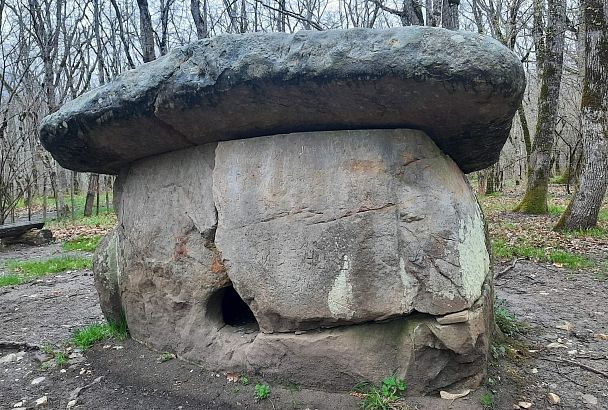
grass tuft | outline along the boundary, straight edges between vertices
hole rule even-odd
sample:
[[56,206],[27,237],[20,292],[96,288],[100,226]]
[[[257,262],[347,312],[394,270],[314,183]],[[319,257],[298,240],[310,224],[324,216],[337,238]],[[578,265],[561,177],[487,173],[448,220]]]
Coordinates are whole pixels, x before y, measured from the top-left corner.
[[270,395],[271,391],[269,386],[265,384],[259,384],[259,383],[255,385],[255,398],[258,400],[263,400],[267,399]]
[[127,338],[128,334],[127,326],[125,321],[121,321],[120,323],[101,323],[93,324],[77,330],[72,335],[72,340],[73,344],[85,351],[97,342],[108,339],[123,340]]
[[493,397],[492,393],[488,392],[487,392],[480,396],[480,397],[479,401],[483,408],[486,409],[492,409],[493,407]]
[[405,381],[395,376],[389,376],[382,381],[379,387],[371,383],[361,383],[355,386],[355,391],[360,394],[362,399],[361,406],[361,410],[386,410],[394,408],[393,404],[405,393],[406,387]]
[[85,237],[86,236],[77,237],[71,240],[62,243],[62,249],[66,251],[75,251],[94,252],[97,246],[101,239],[101,235],[93,235],[95,236]]
[[519,322],[514,314],[510,313],[506,307],[504,300],[497,300],[494,306],[494,319],[496,324],[501,331],[507,336],[511,337],[518,333],[522,333],[525,327],[522,323]]

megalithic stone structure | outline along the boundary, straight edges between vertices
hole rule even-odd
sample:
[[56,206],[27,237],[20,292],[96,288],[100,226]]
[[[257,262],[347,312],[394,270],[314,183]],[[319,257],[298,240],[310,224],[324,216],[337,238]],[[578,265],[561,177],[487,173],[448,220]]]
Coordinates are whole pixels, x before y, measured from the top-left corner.
[[42,121],[41,142],[63,166],[74,170],[117,174],[114,197],[119,224],[99,245],[94,264],[96,283],[104,313],[111,321],[125,316],[133,339],[215,370],[243,371],[323,389],[348,390],[360,381],[377,381],[393,373],[407,380],[410,391],[427,393],[451,387],[478,385],[485,374],[492,319],[492,275],[484,218],[463,173],[483,169],[497,160],[526,87],[523,68],[517,57],[495,40],[478,34],[422,27],[381,30],[361,29],[271,34],[225,35],[199,41],[121,75],[115,80],[68,103]]

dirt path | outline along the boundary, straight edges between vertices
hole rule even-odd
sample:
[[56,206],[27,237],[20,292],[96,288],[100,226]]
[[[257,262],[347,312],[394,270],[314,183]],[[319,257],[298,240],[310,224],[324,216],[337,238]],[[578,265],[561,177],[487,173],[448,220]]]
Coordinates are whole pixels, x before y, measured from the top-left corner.
[[[360,401],[350,395],[326,393],[298,388],[273,386],[270,400],[256,402],[253,394],[255,378],[247,385],[228,382],[225,375],[211,373],[196,366],[176,360],[159,363],[160,354],[149,350],[130,340],[98,345],[84,354],[70,350],[67,366],[44,369],[41,364],[47,357],[33,346],[52,345],[58,347],[67,341],[73,329],[102,320],[90,271],[74,271],[15,287],[0,288],[0,360],[14,359],[0,365],[0,409],[9,409],[20,403],[25,408],[35,408],[35,400],[47,396],[47,409],[66,409],[76,390],[81,388],[74,408],[93,409],[357,409]],[[608,340],[601,340],[601,335],[608,334],[608,281],[599,280],[592,272],[573,273],[550,265],[521,261],[496,282],[497,299],[504,299],[506,308],[530,326],[526,334],[517,341],[503,346],[506,355],[492,365],[489,376],[494,381],[488,388],[494,391],[494,409],[512,409],[517,402],[530,402],[533,409],[565,408],[584,409],[608,409],[608,378],[591,370],[608,373]],[[485,392],[483,388],[453,403],[435,398],[410,398],[400,408],[469,410],[480,409],[479,397]],[[12,248],[0,254],[0,263],[8,258],[26,259],[56,256],[62,252],[56,244],[41,248],[23,247]],[[545,397],[550,392],[560,395],[561,407],[551,406]],[[44,377],[37,385],[31,381]],[[497,271],[503,270],[507,265],[499,265]]]
[[[560,397],[562,408],[587,408],[608,409],[608,335],[608,280],[601,280],[593,272],[581,271],[576,273],[550,265],[522,261],[512,270],[507,273],[496,282],[497,298],[506,300],[506,307],[529,326],[521,346],[512,347],[502,362],[498,374],[511,394],[500,394],[501,383],[497,384],[496,408],[507,409],[515,402],[523,401],[535,403],[534,408],[553,408],[545,398],[548,393],[555,393]],[[498,272],[506,266],[499,266]],[[594,369],[605,375],[595,373]]]

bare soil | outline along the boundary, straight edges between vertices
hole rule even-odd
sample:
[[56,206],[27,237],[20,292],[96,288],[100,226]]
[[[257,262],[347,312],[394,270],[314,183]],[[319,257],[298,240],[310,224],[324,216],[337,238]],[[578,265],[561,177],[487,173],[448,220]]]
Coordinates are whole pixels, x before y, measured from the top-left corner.
[[[23,408],[34,408],[36,399],[47,396],[47,409],[66,409],[70,400],[76,398],[76,409],[354,409],[360,406],[360,400],[348,394],[329,393],[303,389],[296,385],[286,386],[272,385],[270,399],[255,401],[254,386],[260,379],[250,375],[248,385],[228,381],[226,375],[212,373],[194,365],[177,360],[159,361],[160,355],[131,340],[102,342],[84,353],[74,350],[67,351],[70,357],[66,366],[50,366],[41,363],[49,358],[43,352],[45,344],[59,350],[68,341],[74,329],[103,320],[99,307],[91,271],[68,272],[14,287],[0,288],[0,360],[9,354],[23,352],[21,359],[0,364],[0,409],[10,409],[20,402]],[[493,391],[494,409],[511,409],[520,402],[530,402],[533,409],[576,408],[608,409],[608,342],[600,336],[608,334],[608,282],[591,271],[574,272],[548,264],[520,261],[496,281],[496,294],[527,328],[523,334],[495,345],[495,351],[504,351],[493,363],[489,372],[489,383],[466,397],[452,402],[434,397],[410,397],[396,405],[396,409],[483,409],[478,400],[484,392]],[[8,259],[27,259],[44,258],[62,253],[57,243],[43,247],[10,247],[0,252],[0,266]],[[551,405],[546,397],[549,392],[559,395],[560,405]],[[495,266],[499,273],[511,265],[505,263]],[[38,377],[46,377],[40,384],[30,384]]]

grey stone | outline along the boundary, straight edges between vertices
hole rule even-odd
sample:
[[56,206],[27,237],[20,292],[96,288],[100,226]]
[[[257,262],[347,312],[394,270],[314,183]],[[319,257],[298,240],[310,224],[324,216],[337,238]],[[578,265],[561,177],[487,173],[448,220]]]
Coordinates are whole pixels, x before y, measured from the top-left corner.
[[[430,392],[447,386],[477,386],[485,373],[492,305],[489,263],[484,224],[477,202],[461,171],[423,132],[410,130],[363,130],[355,131],[299,133],[208,144],[138,161],[121,171],[115,185],[115,204],[120,224],[97,250],[94,267],[96,278],[114,278],[97,287],[102,302],[118,295],[118,303],[103,312],[124,312],[133,338],[160,351],[174,352],[178,358],[200,363],[210,370],[258,373],[273,379],[292,380],[306,386],[345,390],[362,380],[378,381],[393,372],[406,378],[410,391]],[[257,323],[235,324],[227,323],[225,299],[232,286],[254,314]],[[440,324],[436,317],[458,312],[460,323]]]
[[482,169],[495,162],[509,133],[512,117],[520,103],[525,86],[524,70],[517,57],[497,41],[479,34],[424,27],[407,27],[383,30],[361,29],[298,32],[294,34],[274,33],[255,33],[219,36],[199,41],[173,51],[155,61],[123,74],[110,83],[67,103],[57,112],[45,118],[41,126],[41,142],[63,166],[74,170],[116,173],[122,167],[138,159],[209,142],[304,131],[381,128],[414,128],[423,130],[466,172]]
[[120,250],[119,249],[118,236],[115,230],[113,230],[103,238],[97,246],[93,261],[94,283],[99,295],[101,309],[108,321],[115,323],[119,323],[124,319],[124,315],[119,290],[119,268],[118,263]]
[[218,213],[216,242],[235,288],[252,309],[263,331],[282,332],[390,319],[406,315],[413,311],[435,315],[443,315],[470,308],[481,295],[481,290],[488,277],[489,263],[484,222],[476,199],[458,167],[423,132],[408,130],[360,130],[344,132],[300,133],[218,143],[213,179],[213,190]]
[[216,333],[223,325],[218,305],[209,302],[221,296],[222,290],[230,284],[221,256],[214,243],[217,217],[212,194],[212,172],[214,165],[215,143],[136,162],[119,176],[116,186],[116,205],[120,223],[117,229],[120,244],[119,285],[122,305],[132,337],[155,346],[160,350],[181,353],[206,344],[221,343],[221,336]]
[[437,322],[442,325],[446,325],[450,324],[461,323],[465,322],[469,320],[469,312],[467,311],[460,311],[462,312],[452,313],[441,317],[437,317]]

